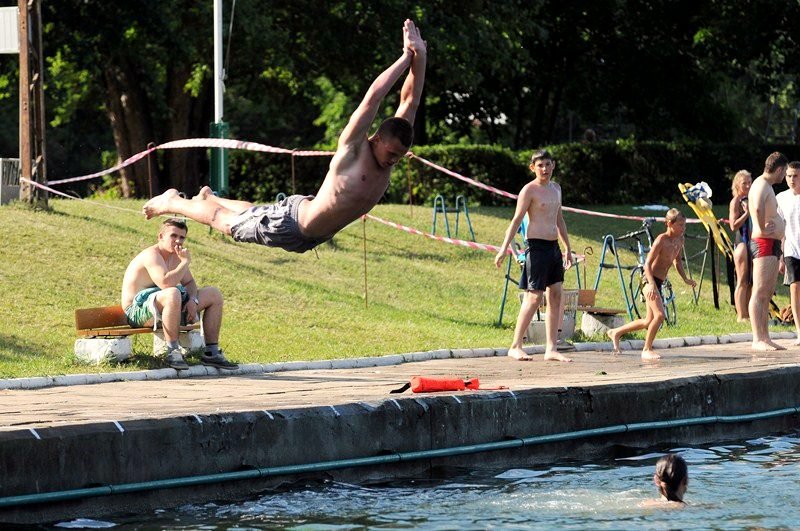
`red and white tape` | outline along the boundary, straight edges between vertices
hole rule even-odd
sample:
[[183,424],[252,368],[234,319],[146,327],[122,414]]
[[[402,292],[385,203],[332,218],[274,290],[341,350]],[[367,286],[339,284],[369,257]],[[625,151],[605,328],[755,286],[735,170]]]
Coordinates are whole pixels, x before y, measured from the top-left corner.
[[252,151],[282,154],[290,154],[296,156],[329,156],[334,154],[329,151],[295,150],[275,147],[253,142],[227,139],[195,138],[172,141],[155,146],[134,155],[117,165],[102,171],[82,176],[64,179],[49,181],[48,185],[55,185],[92,179],[112,173],[130,165],[142,159],[156,150],[196,148],[217,148],[238,149]]
[[[366,218],[409,233],[419,235],[431,239],[447,243],[495,253],[499,252],[500,248],[496,246],[440,236],[434,234],[426,233],[417,229],[386,220],[370,214],[365,214]],[[512,249],[507,249],[507,254],[513,254]]]
[[[233,149],[298,156],[330,156],[335,153],[331,151],[286,149],[253,142],[230,139],[194,138],[167,142],[147,149],[130,157],[119,164],[96,173],[70,178],[48,181],[50,186],[93,179],[110,174],[137,162],[157,150],[197,148],[220,148]],[[518,195],[500,189],[483,183],[445,168],[409,151],[408,156],[445,174],[465,182],[471,185],[510,199],[516,200]],[[602,217],[643,221],[647,217],[614,214],[562,206],[563,211]],[[699,219],[691,219],[686,220],[691,223],[700,223]],[[665,218],[656,218],[661,222]]]

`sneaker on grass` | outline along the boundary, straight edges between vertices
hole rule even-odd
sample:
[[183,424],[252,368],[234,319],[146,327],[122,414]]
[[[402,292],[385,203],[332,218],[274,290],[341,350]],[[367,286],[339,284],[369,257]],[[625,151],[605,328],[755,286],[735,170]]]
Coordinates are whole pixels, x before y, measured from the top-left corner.
[[556,346],[558,351],[572,351],[577,348],[570,342],[565,339],[558,339]]
[[184,358],[186,351],[181,347],[180,347],[167,351],[166,360],[169,367],[179,371],[182,370],[188,370],[190,367],[186,362]]
[[201,357],[201,362],[203,365],[215,367],[220,369],[233,370],[238,368],[238,364],[231,362],[225,358],[225,357],[221,349],[217,355],[212,355],[208,353],[204,353]]

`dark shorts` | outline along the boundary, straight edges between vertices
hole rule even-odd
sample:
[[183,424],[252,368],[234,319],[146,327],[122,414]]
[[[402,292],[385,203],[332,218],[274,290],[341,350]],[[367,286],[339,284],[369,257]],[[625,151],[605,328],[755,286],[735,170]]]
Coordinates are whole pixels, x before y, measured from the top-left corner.
[[793,257],[788,256],[784,256],[785,269],[785,273],[784,284],[789,285],[796,282],[800,282],[800,259]]
[[275,204],[251,207],[240,214],[234,220],[231,227],[231,234],[234,240],[249,243],[256,243],[272,247],[278,247],[291,252],[303,253],[328,240],[307,238],[301,233],[298,222],[299,203],[314,196],[292,195]]
[[564,281],[564,267],[562,255],[557,240],[529,239],[525,262],[519,284],[520,289],[531,291],[544,291],[548,286]]
[[660,279],[659,278],[654,276],[653,278],[654,278],[658,292],[661,293],[662,285],[663,287],[664,280]]
[[753,258],[756,258],[772,256],[779,257],[781,254],[781,244],[780,240],[769,238],[752,238],[749,243],[749,247]]

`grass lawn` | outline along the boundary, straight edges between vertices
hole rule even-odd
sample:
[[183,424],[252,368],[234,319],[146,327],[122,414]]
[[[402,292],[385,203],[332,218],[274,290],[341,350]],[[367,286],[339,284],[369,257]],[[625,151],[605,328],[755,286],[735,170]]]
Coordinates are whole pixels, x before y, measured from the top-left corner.
[[[445,348],[506,347],[510,342],[519,302],[512,286],[502,326],[496,327],[505,271],[494,268],[492,253],[450,245],[402,232],[369,220],[366,224],[368,306],[365,302],[362,224],[359,220],[317,250],[301,255],[255,245],[236,243],[191,222],[187,244],[193,255],[192,270],[200,285],[218,285],[226,298],[221,344],[231,359],[241,363],[371,356]],[[51,199],[51,211],[36,211],[17,205],[0,207],[0,221],[5,249],[0,274],[4,295],[0,301],[0,378],[158,367],[165,366],[151,355],[151,336],[134,336],[135,357],[121,365],[96,367],[80,364],[73,358],[74,309],[118,304],[121,278],[130,258],[155,241],[159,222],[146,220],[138,213],[143,201],[100,200],[96,203]],[[748,332],[750,325],[736,323],[725,283],[721,286],[719,311],[714,307],[708,266],[699,304],[692,303],[691,290],[674,273],[671,277],[678,299],[678,326],[661,330],[660,337]],[[590,245],[594,252],[584,265],[590,286],[595,282],[603,234],[619,234],[639,227],[639,222],[565,213],[574,251],[581,253]],[[499,245],[513,210],[509,208],[475,208],[470,212],[477,241]],[[432,208],[380,204],[373,214],[430,232]],[[607,269],[602,273],[597,305],[623,307],[619,281],[615,270]],[[687,245],[690,256],[703,249],[706,240],[689,238]],[[605,212],[644,215],[629,207],[602,207]],[[692,275],[698,277],[702,256],[689,261]],[[789,303],[786,288],[779,286],[778,303],[783,306]],[[706,235],[700,224],[691,224],[686,234]],[[624,265],[635,263],[634,255],[627,250],[621,254]],[[568,270],[565,287],[576,287],[576,275]],[[656,233],[663,231],[663,224],[656,224]],[[678,205],[689,216],[690,208]]]

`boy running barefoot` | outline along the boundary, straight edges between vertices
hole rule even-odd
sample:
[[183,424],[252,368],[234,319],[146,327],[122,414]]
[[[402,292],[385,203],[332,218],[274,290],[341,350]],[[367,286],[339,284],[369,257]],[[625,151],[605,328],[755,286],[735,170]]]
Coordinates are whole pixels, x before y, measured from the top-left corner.
[[620,354],[619,340],[624,334],[638,330],[646,329],[645,343],[642,352],[642,359],[657,359],[661,357],[652,347],[656,335],[665,318],[663,303],[660,293],[660,289],[673,262],[677,271],[686,284],[694,288],[696,283],[686,276],[681,259],[681,253],[684,243],[684,235],[686,227],[686,218],[681,212],[673,208],[666,213],[666,231],[656,238],[649,252],[644,265],[644,275],[648,285],[644,288],[647,308],[647,313],[644,318],[635,320],[618,328],[610,329],[607,333],[608,337],[612,340],[615,354]]

